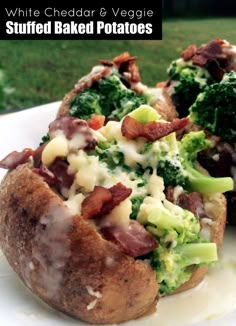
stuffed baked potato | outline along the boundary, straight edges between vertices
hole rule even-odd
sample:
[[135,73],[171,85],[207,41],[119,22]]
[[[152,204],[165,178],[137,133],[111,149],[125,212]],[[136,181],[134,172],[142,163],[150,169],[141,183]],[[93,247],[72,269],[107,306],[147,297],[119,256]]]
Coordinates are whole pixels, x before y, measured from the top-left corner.
[[[198,178],[190,177],[186,162],[188,163],[186,141],[178,142],[174,133],[188,124],[188,119],[176,119],[171,122],[164,121],[152,106],[141,104],[140,108],[127,113],[120,120],[104,122],[94,128],[94,118],[86,120],[70,116],[68,111],[59,114],[55,121],[50,123],[48,134],[43,144],[34,150],[26,149],[21,152],[13,152],[0,161],[0,167],[10,169],[0,185],[0,242],[2,250],[11,266],[28,288],[51,306],[65,313],[88,322],[97,324],[118,323],[136,318],[148,310],[158,299],[160,295],[167,295],[188,289],[197,285],[205,275],[209,264],[217,260],[217,248],[222,244],[226,217],[226,201],[221,193],[232,187],[232,179],[228,178],[217,179],[208,177],[191,167],[191,173],[202,178],[200,185]],[[197,132],[187,144],[197,138],[204,142],[204,135]],[[168,163],[163,169],[163,161]]]

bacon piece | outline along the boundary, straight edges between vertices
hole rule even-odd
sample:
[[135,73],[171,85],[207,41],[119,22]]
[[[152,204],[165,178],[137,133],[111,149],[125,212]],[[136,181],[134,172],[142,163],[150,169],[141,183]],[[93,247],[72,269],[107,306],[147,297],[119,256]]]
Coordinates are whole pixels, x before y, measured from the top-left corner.
[[110,68],[107,66],[102,67],[101,65],[101,67],[97,67],[92,69],[90,73],[80,79],[76,84],[74,88],[77,94],[81,92],[87,88],[90,88],[94,83],[98,81],[103,77],[107,76],[110,72]]
[[134,257],[138,257],[147,254],[153,250],[158,247],[158,243],[154,236],[150,233],[140,224],[134,220],[130,220],[128,228],[116,227],[118,226],[112,227],[105,227],[100,230],[105,238],[105,239],[109,240],[118,246],[121,252],[129,256]]
[[165,188],[165,194],[166,200],[167,200],[171,202],[176,204],[175,200],[174,191],[174,187],[169,187]]
[[197,50],[195,55],[193,56],[192,60],[193,64],[198,65],[202,67],[205,67],[209,59],[214,60],[222,60],[227,61],[227,57],[226,54],[224,54],[222,50],[222,46],[221,42],[217,39],[211,41],[205,45],[200,46]]
[[41,176],[48,185],[52,187],[55,187],[59,193],[63,195],[64,191],[65,190],[70,188],[74,180],[74,174],[69,173],[68,170],[68,164],[60,158],[57,158],[49,168],[42,164],[38,167],[35,167],[32,171],[37,174]]
[[89,196],[84,199],[81,205],[81,214],[83,218],[88,219],[97,215],[100,213],[104,204],[111,200],[112,200],[112,195],[109,189],[105,188],[101,186],[95,186],[93,191],[91,192]]
[[32,171],[42,177],[46,183],[50,186],[54,186],[56,183],[56,178],[54,174],[44,165],[39,166],[41,167],[34,167]]
[[120,181],[119,183],[109,189],[110,192],[112,196],[112,199],[108,202],[104,204],[101,210],[99,215],[101,216],[109,213],[114,207],[118,205],[127,198],[129,197],[132,191],[132,189],[125,187]]
[[131,84],[132,83],[136,83],[141,81],[139,70],[135,63],[137,56],[135,56],[131,57],[129,53],[130,52],[125,52],[120,55],[114,58],[113,61],[114,65],[116,65],[121,75],[123,75],[126,80]]
[[[218,82],[222,80],[224,73],[234,69],[235,68],[233,64],[232,56],[224,52],[223,49],[225,42],[220,39],[214,39],[208,43],[199,47],[196,52],[192,57],[192,63],[195,65],[206,68],[214,80]],[[188,52],[188,48],[183,52],[187,51]]]
[[42,155],[42,153],[44,149],[48,143],[50,141],[48,141],[46,142],[40,146],[34,151],[33,156],[34,167],[36,168],[40,168],[40,167],[42,163],[41,159]]
[[131,57],[129,53],[130,52],[125,52],[119,55],[114,58],[113,57],[113,62],[116,66],[120,67],[123,63],[131,61],[135,61],[137,58],[137,56],[135,56]]
[[60,116],[49,125],[49,132],[50,138],[54,138],[57,134],[58,130],[61,130],[67,139],[70,140],[75,136],[79,134],[83,136],[83,141],[82,141],[78,139],[78,145],[76,149],[80,148],[89,149],[94,149],[96,145],[96,141],[93,137],[92,133],[86,121],[74,117],[68,116]]
[[203,55],[199,54],[195,54],[197,55],[194,55],[192,59],[192,63],[195,65],[197,65],[201,67],[205,67],[207,63],[208,59],[208,58]]
[[25,148],[20,152],[14,151],[10,153],[4,158],[0,161],[0,168],[8,169],[10,170],[15,169],[18,165],[26,163],[28,161],[29,157],[33,155],[34,151],[34,150],[29,148]]
[[174,119],[172,122],[168,123],[158,122],[154,121],[145,123],[141,123],[135,119],[129,116],[126,116],[122,122],[121,131],[123,136],[129,139],[133,139],[139,137],[144,137],[151,141],[154,141],[159,139],[171,133],[179,130],[183,128],[189,123],[189,119],[188,118],[178,119]]
[[207,62],[206,67],[209,73],[215,81],[220,82],[222,79],[224,75],[225,71],[224,69],[220,67],[220,65],[218,61],[214,59],[213,60],[209,59]]
[[183,193],[180,194],[177,200],[177,205],[178,205],[184,209],[186,209],[190,211],[194,214],[197,219],[201,219],[202,218],[207,217],[207,215],[204,207],[203,200],[201,194],[197,192],[193,192],[189,194],[187,194],[183,192]]
[[208,58],[217,59],[226,59],[226,54],[223,53],[222,48],[222,43],[218,40],[220,39],[216,39],[209,42],[205,45],[200,46],[197,50],[197,54],[199,54],[203,55]]
[[73,136],[74,135],[82,129],[86,129],[87,125],[86,121],[74,117],[68,116],[64,116],[66,117],[59,117],[49,124],[49,134],[51,138],[54,138],[57,131],[59,130],[63,131],[63,132],[65,136],[68,140],[71,140]]
[[121,202],[131,195],[132,189],[126,187],[121,183],[119,183],[114,186],[110,188],[106,188],[99,186],[95,186],[94,190],[90,193],[88,197],[86,197],[82,203],[81,208],[81,213],[83,217],[87,219],[90,218],[95,218],[109,213],[113,208],[121,203]]
[[181,55],[184,61],[188,61],[191,60],[191,59],[195,53],[196,53],[197,49],[195,45],[189,45],[186,50],[182,51]]
[[69,189],[71,186],[74,180],[74,174],[68,172],[68,164],[60,158],[56,158],[56,160],[50,165],[49,169],[54,175],[56,179],[55,184],[55,186],[60,193],[62,193],[63,189]]
[[184,193],[184,190],[180,193],[179,193],[177,198],[175,198],[174,189],[173,187],[168,187],[165,192],[166,198],[169,201],[179,206],[184,209],[186,209],[190,211],[194,214],[197,219],[201,219],[202,218],[207,217],[203,202],[203,199],[200,193],[196,192],[193,192],[189,194]]

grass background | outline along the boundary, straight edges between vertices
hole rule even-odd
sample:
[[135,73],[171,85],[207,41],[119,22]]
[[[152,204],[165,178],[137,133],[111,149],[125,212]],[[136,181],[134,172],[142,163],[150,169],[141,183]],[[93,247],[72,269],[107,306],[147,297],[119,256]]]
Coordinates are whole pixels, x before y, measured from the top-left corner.
[[150,86],[154,86],[158,81],[167,80],[167,75],[166,71],[171,61],[179,57],[181,51],[191,44],[199,45],[207,42],[216,37],[226,39],[233,44],[236,44],[235,35],[235,18],[201,18],[196,19],[183,19],[165,20],[163,23],[163,40],[143,41],[94,41],[90,40],[86,41],[69,41],[65,40],[57,41],[56,40],[50,41],[0,41],[0,61],[5,71],[9,85],[14,88],[14,92],[6,98],[6,102],[5,109],[9,111],[23,109],[55,101],[62,99],[65,93],[71,89],[77,80],[85,74],[90,71],[91,67],[97,64],[97,59],[110,59],[125,51],[129,51],[131,55],[137,55],[138,59],[137,63],[140,69],[142,81]]

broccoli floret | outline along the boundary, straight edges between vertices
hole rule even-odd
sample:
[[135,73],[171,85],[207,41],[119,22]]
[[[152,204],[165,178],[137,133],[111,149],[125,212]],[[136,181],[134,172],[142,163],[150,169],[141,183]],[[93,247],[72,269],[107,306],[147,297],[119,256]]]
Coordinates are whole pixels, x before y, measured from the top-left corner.
[[115,102],[119,100],[120,96],[120,92],[125,89],[126,89],[125,85],[121,82],[119,74],[113,73],[109,75],[105,77],[104,77],[98,81],[98,85],[97,86],[100,93],[104,95],[103,96],[108,98],[109,104]]
[[131,113],[127,114],[141,123],[147,123],[147,122],[159,120],[161,117],[157,111],[149,105],[144,105],[146,104],[139,106],[138,108],[134,110]]
[[160,294],[167,294],[172,292],[176,289],[182,284],[190,279],[191,273],[188,268],[188,267],[192,265],[207,264],[217,261],[217,248],[215,243],[185,243],[187,244],[180,245],[171,250],[167,248],[160,245],[158,248],[153,251],[151,258],[151,263],[152,267],[156,270],[156,274],[157,280],[160,285]]
[[143,104],[145,104],[147,101],[144,95],[138,94],[131,90],[126,90],[128,91],[123,91],[119,100],[116,104],[116,109],[112,114],[112,115],[114,118],[118,118],[120,120],[126,115]]
[[209,146],[209,141],[205,137],[204,131],[199,131],[197,132],[191,132],[187,134],[183,137],[179,143],[180,155],[183,167],[185,169],[187,177],[186,188],[190,191],[196,191],[202,193],[214,193],[218,192],[223,193],[229,191],[233,189],[233,182],[232,178],[228,177],[217,178],[209,176],[203,173],[196,169],[197,157],[197,153],[205,149]]
[[187,116],[188,114],[188,109],[194,102],[198,95],[205,87],[213,82],[213,81],[206,69],[200,67],[186,62],[182,58],[172,62],[168,70],[168,74],[172,81],[173,82],[174,92],[172,95],[173,100],[177,106],[177,110],[179,113],[180,117]]
[[71,103],[70,111],[70,115],[81,119],[88,120],[92,115],[93,114],[102,114],[101,99],[101,97],[97,90],[93,89],[86,89],[74,97]]
[[108,76],[101,79],[98,83],[98,89],[102,96],[103,100],[102,108],[103,110],[103,114],[114,118],[122,119],[126,115],[133,110],[137,108],[142,104],[148,103],[145,96],[138,94],[132,90],[127,88],[122,82],[119,75],[117,73],[113,73]]
[[203,128],[218,136],[227,141],[232,142],[236,142],[236,74],[233,70],[225,75],[220,83],[215,83],[205,88],[204,92],[200,93],[195,101],[189,110],[190,114],[189,117],[191,121],[199,125]]
[[173,186],[173,187],[178,185],[184,187],[186,183],[186,177],[184,173],[183,169],[179,160],[175,160],[173,159],[171,160],[167,158],[168,159],[163,159],[158,161],[157,171],[157,175],[162,177],[164,180],[165,187]]
[[109,118],[115,118],[120,120],[127,114],[141,105],[147,103],[146,96],[138,94],[134,91],[128,88],[121,82],[121,76],[117,72],[113,72],[107,76],[102,78],[90,88],[85,90],[80,93],[72,100],[70,110],[70,115],[86,120],[90,118],[92,114],[100,114],[104,115]]
[[148,231],[152,233],[157,238],[160,246],[152,252],[150,256],[151,263],[157,274],[157,280],[160,285],[161,293],[169,293],[173,291],[190,278],[191,274],[187,268],[192,265],[209,264],[217,260],[217,248],[215,243],[210,243],[204,242],[200,237],[200,224],[193,213],[178,206],[166,200],[159,200],[155,198],[147,196],[144,200],[140,207],[139,213],[137,218],[139,222],[145,225]]
[[[167,246],[175,244],[183,244],[183,243],[199,241],[200,224],[193,214],[189,211],[181,208],[177,206],[166,200],[163,203],[159,201],[153,202],[153,206],[148,213],[142,211],[146,206],[141,206],[141,214],[147,214],[147,221],[148,225],[147,227],[150,232],[158,236],[159,242],[163,245]],[[144,204],[151,200],[148,200],[144,200]]]
[[130,216],[131,219],[136,219],[141,205],[144,199],[144,197],[142,196],[136,196],[131,198],[132,206],[132,212]]
[[117,144],[116,140],[112,140],[111,142],[105,141],[98,142],[98,143],[95,150],[96,151],[96,155],[98,155],[101,162],[105,162],[108,166],[109,168],[113,170],[116,166],[120,166],[118,165],[124,166],[124,156],[119,147]]
[[44,144],[45,143],[50,140],[50,137],[48,133],[46,135],[42,137],[40,144],[40,146]]

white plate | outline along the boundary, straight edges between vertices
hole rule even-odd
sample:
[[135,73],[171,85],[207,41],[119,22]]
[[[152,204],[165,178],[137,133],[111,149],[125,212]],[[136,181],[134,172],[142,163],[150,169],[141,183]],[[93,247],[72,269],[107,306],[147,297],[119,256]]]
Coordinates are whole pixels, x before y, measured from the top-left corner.
[[[192,325],[207,326],[236,326],[236,256],[235,252],[236,244],[236,229],[232,227],[228,227],[226,231],[225,242],[220,254],[220,260],[218,266],[212,267],[202,283],[196,288],[177,295],[160,299],[158,306],[158,310],[154,313],[148,316],[122,324],[122,326],[188,326]],[[50,308],[28,290],[21,282],[11,269],[3,256],[0,255],[0,326],[68,326],[73,325],[82,326],[87,324],[70,318]],[[26,147],[37,148],[42,136],[46,134],[48,125],[54,118],[60,102],[53,103],[0,117],[0,158],[2,158],[10,152],[14,150],[20,150]],[[0,180],[5,172],[4,170],[0,170]]]

